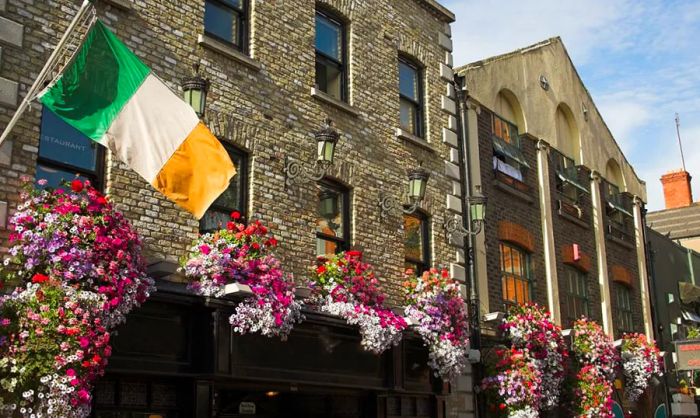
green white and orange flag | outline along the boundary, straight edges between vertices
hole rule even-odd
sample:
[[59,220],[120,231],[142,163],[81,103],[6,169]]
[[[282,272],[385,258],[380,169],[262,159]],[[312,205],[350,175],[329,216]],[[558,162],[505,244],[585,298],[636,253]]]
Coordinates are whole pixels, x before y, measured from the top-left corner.
[[235,174],[235,167],[223,146],[199,119],[193,109],[172,91],[102,23],[98,20],[88,32],[80,48],[62,74],[38,96],[40,101],[63,120],[91,139],[111,149],[116,156],[148,181],[151,185],[180,206],[200,218],[211,204],[228,186],[230,180]]

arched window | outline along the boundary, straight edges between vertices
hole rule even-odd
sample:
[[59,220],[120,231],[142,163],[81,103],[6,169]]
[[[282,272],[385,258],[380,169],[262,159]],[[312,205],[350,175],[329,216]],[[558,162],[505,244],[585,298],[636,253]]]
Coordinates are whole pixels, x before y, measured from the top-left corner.
[[619,164],[615,160],[611,158],[607,163],[606,168],[605,179],[619,190],[623,190],[625,186],[625,182]]
[[524,155],[521,150],[521,146],[519,133],[524,130],[519,126],[523,124],[522,112],[519,103],[513,94],[507,90],[503,90],[498,95],[496,99],[495,112],[492,117],[492,127],[494,154],[494,170],[522,182],[524,178],[523,170],[529,167]]

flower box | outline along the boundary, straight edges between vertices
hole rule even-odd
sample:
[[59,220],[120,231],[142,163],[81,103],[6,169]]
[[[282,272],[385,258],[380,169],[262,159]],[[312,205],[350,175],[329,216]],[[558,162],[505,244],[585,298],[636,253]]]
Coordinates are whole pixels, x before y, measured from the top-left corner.
[[224,296],[246,297],[251,296],[254,294],[250,287],[250,286],[244,284],[236,283],[231,283],[224,286]]
[[305,299],[306,299],[310,298],[311,294],[311,289],[308,287],[296,287],[295,290],[295,294],[296,298]]

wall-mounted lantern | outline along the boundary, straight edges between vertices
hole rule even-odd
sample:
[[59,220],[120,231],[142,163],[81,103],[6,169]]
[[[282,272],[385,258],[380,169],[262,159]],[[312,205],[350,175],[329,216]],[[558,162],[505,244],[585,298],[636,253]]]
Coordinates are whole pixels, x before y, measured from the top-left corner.
[[194,72],[193,76],[183,80],[182,85],[184,99],[194,110],[200,119],[204,114],[206,107],[206,102],[209,85],[209,81],[199,75],[199,63],[195,63],[193,66]]
[[284,168],[287,179],[287,185],[299,183],[307,181],[317,181],[325,177],[328,171],[334,164],[334,159],[335,149],[340,137],[340,133],[333,127],[333,123],[331,119],[326,119],[323,128],[313,133],[317,144],[317,154],[316,159],[313,165],[307,165],[288,158]]
[[483,227],[484,221],[486,216],[487,198],[477,191],[477,192],[465,199],[470,212],[471,224],[468,230],[461,225],[461,219],[456,215],[447,219],[444,226],[446,230],[448,240],[452,240],[455,236],[461,238],[470,235],[476,235],[480,233]]
[[410,214],[415,212],[425,197],[427,182],[430,176],[429,172],[420,166],[413,169],[408,170],[408,197],[409,201],[405,203],[397,199],[391,194],[383,194],[380,198],[379,204],[382,217],[384,217],[388,214],[402,214],[400,213]]

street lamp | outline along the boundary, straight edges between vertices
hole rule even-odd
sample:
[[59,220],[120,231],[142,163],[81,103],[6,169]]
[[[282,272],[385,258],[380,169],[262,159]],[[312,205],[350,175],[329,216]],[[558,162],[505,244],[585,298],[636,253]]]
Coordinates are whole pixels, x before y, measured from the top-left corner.
[[476,235],[480,233],[483,227],[486,214],[487,198],[478,192],[465,199],[469,209],[471,223],[468,230],[462,226],[460,218],[456,215],[447,219],[444,226],[446,230],[448,240],[451,240],[455,237],[463,238],[468,235]]
[[331,119],[325,119],[323,128],[313,133],[317,144],[317,154],[316,159],[313,165],[309,165],[297,162],[288,157],[284,169],[286,176],[286,184],[288,185],[299,183],[306,181],[317,181],[325,177],[328,171],[334,165],[334,159],[335,149],[340,137],[340,133],[333,127],[333,123]]
[[206,101],[209,85],[209,81],[199,75],[199,63],[195,63],[193,66],[194,72],[193,76],[182,81],[183,96],[184,100],[192,107],[200,119],[204,114],[206,106]]
[[408,195],[409,203],[405,204],[392,195],[386,194],[380,197],[379,205],[382,217],[384,217],[388,214],[399,214],[403,213],[408,214],[414,213],[425,197],[427,182],[430,176],[429,172],[420,166],[407,171],[408,179]]

